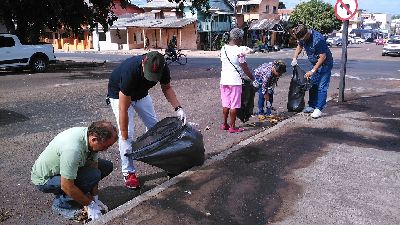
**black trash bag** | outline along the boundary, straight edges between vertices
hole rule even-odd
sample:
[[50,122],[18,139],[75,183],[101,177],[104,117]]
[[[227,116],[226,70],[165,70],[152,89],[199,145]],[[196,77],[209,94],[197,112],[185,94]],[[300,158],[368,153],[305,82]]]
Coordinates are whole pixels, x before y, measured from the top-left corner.
[[293,73],[289,88],[288,99],[287,108],[289,112],[300,112],[304,109],[305,105],[305,99],[304,101],[305,92],[309,90],[311,88],[311,84],[308,79],[307,79],[303,76],[307,73],[298,66],[294,66],[293,69]]
[[255,92],[256,94],[257,90],[252,84],[252,81],[250,80],[243,79],[242,89],[241,100],[241,107],[237,112],[237,118],[239,118],[243,123],[247,122],[252,115],[253,114],[254,102]]
[[160,121],[132,144],[132,153],[125,155],[135,160],[141,161],[150,165],[158,167],[168,172],[169,174],[176,175],[194,166],[198,166],[204,164],[204,152],[205,152],[202,133],[187,124],[183,126],[182,121],[176,117],[167,117]]

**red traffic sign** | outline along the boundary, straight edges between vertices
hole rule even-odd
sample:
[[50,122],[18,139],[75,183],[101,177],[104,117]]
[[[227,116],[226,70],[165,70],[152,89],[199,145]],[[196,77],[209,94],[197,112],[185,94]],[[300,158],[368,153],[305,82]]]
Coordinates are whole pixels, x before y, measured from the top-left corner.
[[357,0],[337,0],[337,1],[334,8],[336,17],[340,20],[345,21],[351,19],[356,13],[358,8],[358,4]]

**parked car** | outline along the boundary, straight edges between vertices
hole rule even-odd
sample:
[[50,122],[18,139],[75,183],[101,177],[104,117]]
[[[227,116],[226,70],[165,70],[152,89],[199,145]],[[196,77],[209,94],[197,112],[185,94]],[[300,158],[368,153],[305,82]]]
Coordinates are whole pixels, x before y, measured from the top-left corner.
[[352,43],[359,44],[364,43],[366,40],[364,38],[358,37],[354,37],[354,39]]
[[341,46],[342,44],[342,38],[338,37],[334,37],[332,38],[327,38],[326,42],[328,45],[329,46]]
[[38,44],[36,45],[22,44],[17,36],[9,34],[0,34],[0,68],[6,69],[13,68],[29,68],[35,72],[43,72],[47,70],[49,62],[55,61],[54,48],[51,44]]
[[375,40],[376,45],[384,45],[384,43],[385,43],[383,38],[380,38]]
[[391,39],[383,46],[382,56],[391,55],[400,55],[400,39]]

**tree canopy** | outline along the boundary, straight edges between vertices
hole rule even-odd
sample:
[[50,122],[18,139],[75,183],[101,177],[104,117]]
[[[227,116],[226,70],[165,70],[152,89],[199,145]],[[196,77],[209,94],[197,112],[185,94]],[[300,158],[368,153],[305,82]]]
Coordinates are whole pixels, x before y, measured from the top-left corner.
[[330,33],[334,30],[340,29],[342,22],[336,18],[333,7],[331,4],[323,2],[322,0],[309,0],[311,1],[301,3],[296,6],[292,14],[289,19],[289,22],[293,24],[303,24],[322,33],[322,34],[326,34]]
[[[115,4],[113,0],[26,0],[0,0],[0,20],[6,27],[10,33],[15,34],[24,42],[37,42],[41,34],[47,30],[54,31],[61,28],[68,31],[71,31],[75,34],[80,34],[85,27],[92,30],[100,23],[106,32],[117,18],[113,11]],[[199,9],[207,5],[208,0],[194,0],[191,7]],[[128,6],[131,0],[120,0],[122,7]],[[181,3],[186,0],[168,0],[171,2]]]

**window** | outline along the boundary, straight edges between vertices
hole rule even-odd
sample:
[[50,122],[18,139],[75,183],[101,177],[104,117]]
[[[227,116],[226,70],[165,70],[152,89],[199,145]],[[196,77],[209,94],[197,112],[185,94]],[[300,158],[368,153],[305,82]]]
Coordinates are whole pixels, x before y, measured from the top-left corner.
[[273,6],[273,13],[276,14],[277,12],[277,7],[275,6]]
[[269,13],[270,9],[269,11],[269,5],[266,5],[266,9],[265,12],[268,13]]
[[98,33],[99,39],[99,41],[106,41],[106,36],[104,32],[100,32]]
[[13,47],[15,44],[14,39],[11,37],[6,37],[0,36],[0,48],[5,47]]

